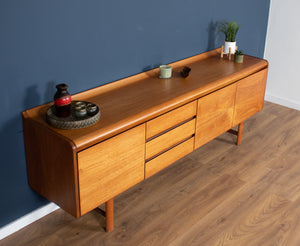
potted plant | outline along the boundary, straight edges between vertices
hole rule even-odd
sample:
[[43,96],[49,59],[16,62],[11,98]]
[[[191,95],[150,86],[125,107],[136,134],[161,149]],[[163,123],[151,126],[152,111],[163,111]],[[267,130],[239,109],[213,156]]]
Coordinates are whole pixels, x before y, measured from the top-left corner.
[[231,54],[233,54],[235,53],[236,45],[236,35],[240,27],[235,21],[232,22],[226,21],[219,23],[218,30],[219,31],[225,34],[225,38],[224,53],[227,54],[229,53],[229,48],[231,48]]
[[235,56],[234,61],[237,63],[243,63],[243,61],[244,55],[242,50],[238,50],[235,52]]

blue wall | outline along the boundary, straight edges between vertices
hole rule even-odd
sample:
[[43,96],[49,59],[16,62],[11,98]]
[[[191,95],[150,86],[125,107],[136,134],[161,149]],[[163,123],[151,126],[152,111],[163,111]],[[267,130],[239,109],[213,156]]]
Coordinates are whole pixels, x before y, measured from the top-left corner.
[[2,104],[0,118],[1,145],[0,180],[0,227],[49,202],[32,191],[27,184],[26,167],[23,139],[21,111],[51,101],[55,91],[55,84],[65,82],[70,85],[69,92],[73,94],[85,90],[156,67],[160,64],[171,62],[201,53],[219,47],[223,42],[224,36],[214,30],[216,22],[223,20],[236,20],[241,26],[237,39],[239,47],[252,56],[263,57],[270,0],[229,0],[225,1],[219,0],[154,0],[150,1],[134,0],[121,1],[89,0],[0,0],[0,80],[2,88],[0,94]]

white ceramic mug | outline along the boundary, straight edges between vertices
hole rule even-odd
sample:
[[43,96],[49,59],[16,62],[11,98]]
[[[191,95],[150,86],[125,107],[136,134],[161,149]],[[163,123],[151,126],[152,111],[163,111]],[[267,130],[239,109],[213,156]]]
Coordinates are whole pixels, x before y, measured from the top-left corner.
[[171,78],[172,74],[172,67],[169,65],[161,65],[160,68],[160,78],[167,79],[167,78]]

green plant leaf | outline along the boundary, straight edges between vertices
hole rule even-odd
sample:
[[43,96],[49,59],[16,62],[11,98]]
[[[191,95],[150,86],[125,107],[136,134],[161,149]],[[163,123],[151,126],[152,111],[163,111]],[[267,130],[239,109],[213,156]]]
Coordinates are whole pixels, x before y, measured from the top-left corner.
[[235,42],[236,40],[236,35],[240,27],[240,25],[237,25],[237,23],[235,21],[231,22],[228,21],[218,22],[218,31],[224,33],[225,37],[225,41],[231,42]]

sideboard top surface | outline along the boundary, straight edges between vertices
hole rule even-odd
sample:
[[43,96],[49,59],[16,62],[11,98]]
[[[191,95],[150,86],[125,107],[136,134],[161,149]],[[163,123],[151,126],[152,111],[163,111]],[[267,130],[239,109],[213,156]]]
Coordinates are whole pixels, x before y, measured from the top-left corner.
[[[90,146],[98,142],[106,139],[132,127],[143,123],[159,115],[235,82],[256,72],[268,67],[268,61],[245,55],[243,64],[238,64],[225,58],[221,59],[219,54],[220,50],[216,49],[205,53],[172,63],[173,69],[172,79],[160,79],[158,76],[159,70],[155,69],[139,74],[102,86],[77,94],[72,96],[72,100],[80,100],[89,101],[97,104],[101,111],[101,119],[94,125],[83,129],[67,130],[57,129],[49,125],[45,119],[46,110],[53,104],[51,103],[46,104],[24,111],[23,116],[25,120],[32,120],[36,123],[48,128],[60,135],[74,145],[78,151]],[[191,69],[190,76],[186,78],[182,78],[179,74],[183,67],[188,65]]]

